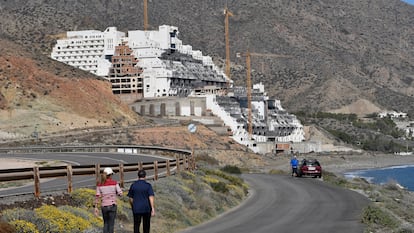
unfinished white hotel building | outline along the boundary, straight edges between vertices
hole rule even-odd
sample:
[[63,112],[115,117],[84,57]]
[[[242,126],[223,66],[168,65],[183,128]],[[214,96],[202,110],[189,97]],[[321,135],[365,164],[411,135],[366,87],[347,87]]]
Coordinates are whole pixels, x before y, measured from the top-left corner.
[[[279,150],[287,151],[287,146],[279,147],[284,144],[299,143],[304,140],[303,126],[295,116],[288,113],[283,109],[278,100],[269,100],[264,91],[264,86],[260,84],[254,85],[252,98],[253,130],[253,135],[248,135],[248,112],[246,108],[247,95],[244,87],[232,87],[232,82],[213,62],[211,57],[203,55],[201,51],[195,50],[189,45],[183,45],[178,36],[178,27],[163,25],[158,30],[148,31],[128,31],[127,36],[114,27],[110,27],[102,32],[94,30],[77,31],[67,32],[66,37],[58,40],[51,54],[52,58],[78,68],[88,71],[111,81],[114,94],[120,95],[123,100],[128,103],[139,113],[148,115],[148,108],[151,115],[205,115],[207,111],[212,113],[220,118],[225,126],[231,130],[233,139],[239,143],[247,146],[257,153],[267,153]],[[184,100],[180,103],[173,99],[173,104],[167,104],[162,100],[170,97],[174,97]],[[148,99],[161,101],[159,105],[152,103],[146,108]],[[314,147],[307,150],[320,151]],[[190,99],[189,104],[185,104],[185,99]],[[180,97],[190,97],[184,99]]]

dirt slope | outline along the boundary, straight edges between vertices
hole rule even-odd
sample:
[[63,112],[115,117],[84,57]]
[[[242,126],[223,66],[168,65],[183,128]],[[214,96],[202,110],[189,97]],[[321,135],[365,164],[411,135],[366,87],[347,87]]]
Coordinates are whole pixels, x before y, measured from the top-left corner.
[[29,136],[34,132],[48,133],[79,128],[85,128],[101,126],[120,126],[144,122],[112,93],[110,83],[88,73],[80,71],[42,56],[37,56],[35,52],[28,51],[9,41],[0,40],[0,138],[12,138],[19,135]]

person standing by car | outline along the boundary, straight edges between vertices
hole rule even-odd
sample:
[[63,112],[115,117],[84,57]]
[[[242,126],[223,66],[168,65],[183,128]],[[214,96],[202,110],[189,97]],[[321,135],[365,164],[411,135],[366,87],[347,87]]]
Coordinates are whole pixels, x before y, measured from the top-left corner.
[[119,185],[118,182],[112,179],[113,171],[110,167],[105,168],[101,177],[101,182],[97,186],[96,190],[95,203],[95,214],[97,217],[99,212],[98,205],[101,198],[101,210],[104,223],[103,229],[103,233],[113,233],[117,210],[117,195],[122,197],[122,190]]
[[132,208],[134,221],[134,233],[139,233],[140,224],[142,218],[143,226],[143,233],[150,233],[150,221],[151,217],[155,216],[154,199],[154,193],[151,184],[146,181],[146,174],[145,170],[138,170],[138,180],[133,183],[130,187],[128,194],[130,204]]
[[292,174],[290,175],[294,176],[298,176],[298,170],[297,172],[299,162],[296,155],[294,155],[291,160],[290,163],[292,170]]

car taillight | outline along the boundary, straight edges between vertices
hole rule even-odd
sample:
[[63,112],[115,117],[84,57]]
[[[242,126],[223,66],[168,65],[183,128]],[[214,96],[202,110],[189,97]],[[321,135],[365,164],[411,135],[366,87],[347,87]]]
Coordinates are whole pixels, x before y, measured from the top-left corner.
[[303,165],[302,170],[308,170],[308,166],[304,166]]
[[316,166],[316,170],[321,171],[322,170],[321,166]]

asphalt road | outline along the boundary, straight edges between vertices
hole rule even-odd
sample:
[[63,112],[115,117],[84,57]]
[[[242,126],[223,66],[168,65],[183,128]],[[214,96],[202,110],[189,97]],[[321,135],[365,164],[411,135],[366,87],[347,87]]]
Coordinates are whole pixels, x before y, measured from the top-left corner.
[[[356,192],[332,186],[318,179],[308,178],[299,178],[283,175],[251,174],[245,174],[241,176],[250,184],[251,191],[248,199],[236,208],[208,222],[181,232],[182,233],[258,233],[287,233],[296,232],[319,233],[362,233],[364,225],[360,223],[360,215],[364,207],[368,205],[369,200]],[[100,153],[64,153],[60,154],[53,154],[13,155],[13,157],[60,160],[75,164],[93,164],[97,163],[108,164],[147,162],[153,161],[155,158],[139,155]],[[61,188],[66,186],[66,179],[53,179],[41,184],[41,190]],[[89,184],[94,185],[95,177],[82,176],[76,178],[74,186]],[[0,190],[0,196],[12,193],[27,192],[32,192],[34,188],[29,186],[10,190]],[[136,179],[136,172],[127,175],[126,179]]]
[[288,233],[295,232],[318,233],[363,233],[364,225],[360,223],[360,217],[363,207],[367,206],[369,202],[367,198],[353,191],[347,190],[332,186],[320,180],[311,178],[301,178],[279,175],[253,174],[247,174],[242,176],[250,185],[252,192],[249,198],[240,206],[211,221],[193,228],[189,228],[181,233],[271,233]]

